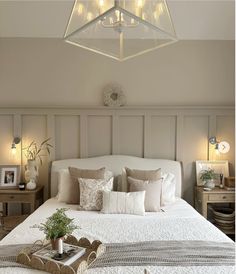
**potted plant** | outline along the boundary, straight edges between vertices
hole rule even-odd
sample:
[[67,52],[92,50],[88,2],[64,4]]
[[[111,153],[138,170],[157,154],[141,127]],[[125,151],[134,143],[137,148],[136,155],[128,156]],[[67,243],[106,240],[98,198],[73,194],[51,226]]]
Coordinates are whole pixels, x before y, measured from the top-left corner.
[[203,170],[201,173],[200,179],[203,181],[205,187],[213,189],[215,187],[214,178],[215,180],[217,176],[213,169],[209,169],[207,170]]
[[26,187],[29,189],[33,189],[36,188],[36,184],[38,179],[39,174],[37,160],[39,161],[41,165],[43,161],[42,157],[47,156],[45,155],[50,155],[50,151],[52,147],[52,146],[49,142],[50,138],[49,138],[45,140],[39,145],[34,141],[33,141],[26,147],[22,149],[27,160],[27,164],[25,167],[25,179],[28,183]]
[[62,238],[63,240],[65,236],[66,236],[70,235],[75,229],[79,229],[80,227],[74,224],[73,219],[69,218],[65,212],[69,209],[63,208],[59,208],[61,209],[56,209],[56,212],[49,217],[48,217],[46,222],[39,225],[34,225],[33,228],[37,228],[41,231],[43,231],[45,235],[47,240],[50,240],[52,245],[52,249],[57,250],[58,248],[58,240]]

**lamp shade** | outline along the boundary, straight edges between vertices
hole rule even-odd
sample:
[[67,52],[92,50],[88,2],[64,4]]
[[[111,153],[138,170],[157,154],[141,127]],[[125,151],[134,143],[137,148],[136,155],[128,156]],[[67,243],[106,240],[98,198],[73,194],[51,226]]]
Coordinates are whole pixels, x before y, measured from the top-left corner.
[[104,55],[118,60],[122,61],[177,41],[175,32],[167,4],[165,0],[80,0],[76,0],[68,23],[64,38],[66,42]]

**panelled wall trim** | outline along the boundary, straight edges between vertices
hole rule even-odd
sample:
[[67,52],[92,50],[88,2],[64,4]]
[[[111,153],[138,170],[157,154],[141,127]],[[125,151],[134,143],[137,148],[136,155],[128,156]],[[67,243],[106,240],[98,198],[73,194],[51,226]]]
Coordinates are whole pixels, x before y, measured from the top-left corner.
[[[153,158],[165,158],[182,161],[185,175],[183,191],[186,192],[186,199],[190,202],[192,202],[191,192],[189,188],[195,184],[193,162],[202,158],[202,160],[213,159],[209,152],[208,136],[216,136],[218,132],[221,137],[225,137],[230,142],[233,152],[234,150],[234,106],[127,106],[118,108],[114,108],[99,106],[82,106],[80,107],[25,107],[0,107],[0,131],[3,131],[6,136],[11,136],[5,143],[11,143],[13,136],[22,136],[24,145],[31,140],[35,140],[40,141],[40,139],[50,137],[54,148],[50,154],[49,161],[67,158],[83,158],[107,154],[126,154],[140,157]],[[48,184],[46,176],[48,169],[45,165],[41,168],[44,174],[43,179],[47,190],[49,190]],[[9,117],[13,117],[12,122],[13,129],[10,133],[8,125]],[[234,166],[234,155],[232,153],[228,156],[232,166]],[[22,165],[25,161],[20,154],[20,161]],[[9,159],[2,159],[0,164],[4,164],[4,160],[9,163]],[[34,123],[39,123],[38,128]],[[47,198],[49,193],[44,193]],[[9,133],[5,133],[6,129]],[[1,150],[5,149],[0,147]]]

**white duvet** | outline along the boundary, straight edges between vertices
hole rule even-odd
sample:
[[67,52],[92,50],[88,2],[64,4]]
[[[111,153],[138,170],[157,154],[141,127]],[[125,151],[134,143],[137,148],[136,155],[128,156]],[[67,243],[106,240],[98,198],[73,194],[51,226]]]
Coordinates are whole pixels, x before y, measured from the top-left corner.
[[[99,212],[77,211],[78,206],[74,205],[69,205],[59,202],[54,198],[47,201],[23,222],[4,238],[0,243],[0,245],[31,243],[39,239],[43,239],[44,235],[37,229],[31,227],[32,225],[42,222],[54,212],[56,208],[63,207],[70,208],[67,212],[68,216],[74,218],[76,223],[82,228],[73,234],[77,237],[86,237],[92,240],[98,239],[104,243],[115,242],[130,242],[160,240],[195,240],[218,241],[227,242],[231,241],[228,237],[206,220],[181,198],[171,205],[164,207],[164,212],[152,213],[147,213],[146,216],[107,214],[103,214]],[[210,273],[215,274],[226,274],[235,273],[235,268],[227,266],[216,267],[212,266],[170,267],[161,267],[151,266],[145,268],[149,270],[151,274],[183,274],[187,273],[206,274]],[[114,267],[110,268],[100,268],[87,270],[86,274],[106,274],[111,273],[118,274],[139,274],[144,272],[144,267]],[[45,273],[45,272],[20,268],[1,268],[0,273],[7,274],[28,274]]]

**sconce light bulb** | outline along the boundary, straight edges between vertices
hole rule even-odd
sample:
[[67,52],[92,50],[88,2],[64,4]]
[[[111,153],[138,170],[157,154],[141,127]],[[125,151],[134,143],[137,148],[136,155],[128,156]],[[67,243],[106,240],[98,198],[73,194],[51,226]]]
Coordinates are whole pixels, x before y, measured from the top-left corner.
[[13,156],[14,155],[16,154],[16,147],[15,143],[13,143],[11,148],[11,152]]

